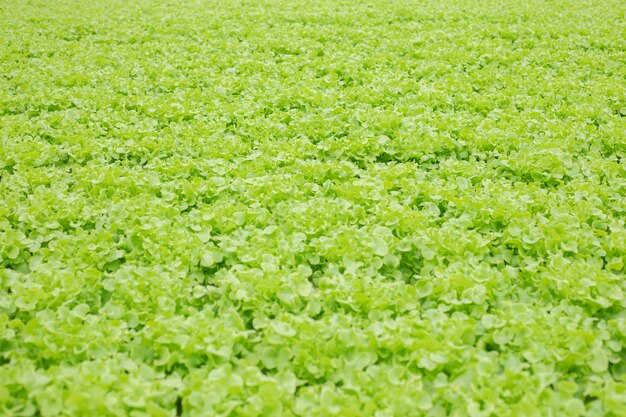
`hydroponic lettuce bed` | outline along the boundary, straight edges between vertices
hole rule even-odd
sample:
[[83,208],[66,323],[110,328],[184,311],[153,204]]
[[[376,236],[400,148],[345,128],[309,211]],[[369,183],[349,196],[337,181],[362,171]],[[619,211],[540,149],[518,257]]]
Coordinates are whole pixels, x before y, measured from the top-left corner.
[[626,416],[626,168],[626,3],[621,1],[233,1],[0,1],[0,416],[377,416]]

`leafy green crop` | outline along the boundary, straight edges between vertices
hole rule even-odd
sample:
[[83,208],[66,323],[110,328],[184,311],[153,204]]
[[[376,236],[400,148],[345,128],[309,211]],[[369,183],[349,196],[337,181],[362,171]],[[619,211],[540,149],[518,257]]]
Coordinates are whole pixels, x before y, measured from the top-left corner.
[[626,416],[626,1],[540,0],[215,1],[7,0],[0,2],[0,416],[303,416],[442,416]]

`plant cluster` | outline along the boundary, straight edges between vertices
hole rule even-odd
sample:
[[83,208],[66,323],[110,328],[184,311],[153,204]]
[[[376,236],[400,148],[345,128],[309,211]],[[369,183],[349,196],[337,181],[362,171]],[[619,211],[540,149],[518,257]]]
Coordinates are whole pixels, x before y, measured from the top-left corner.
[[529,1],[284,0],[16,1],[0,3],[0,414],[4,416],[130,416],[134,417],[269,416],[482,417],[499,416],[626,416],[626,166],[626,3],[616,0]]

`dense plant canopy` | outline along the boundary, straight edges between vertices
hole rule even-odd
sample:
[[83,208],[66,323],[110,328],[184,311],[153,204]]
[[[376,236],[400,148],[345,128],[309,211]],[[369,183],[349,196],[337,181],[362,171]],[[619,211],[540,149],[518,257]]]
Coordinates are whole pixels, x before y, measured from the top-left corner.
[[626,168],[626,2],[617,0],[527,1],[391,1],[118,1],[4,0],[0,4],[0,416],[304,416],[626,416]]

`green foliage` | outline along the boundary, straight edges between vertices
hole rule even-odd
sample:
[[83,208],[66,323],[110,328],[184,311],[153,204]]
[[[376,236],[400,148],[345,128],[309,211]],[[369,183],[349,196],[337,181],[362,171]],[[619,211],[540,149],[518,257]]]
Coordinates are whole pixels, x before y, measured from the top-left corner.
[[180,416],[471,416],[626,416],[626,168],[626,3],[617,0],[529,1],[243,1],[5,1],[0,4],[0,416]]

